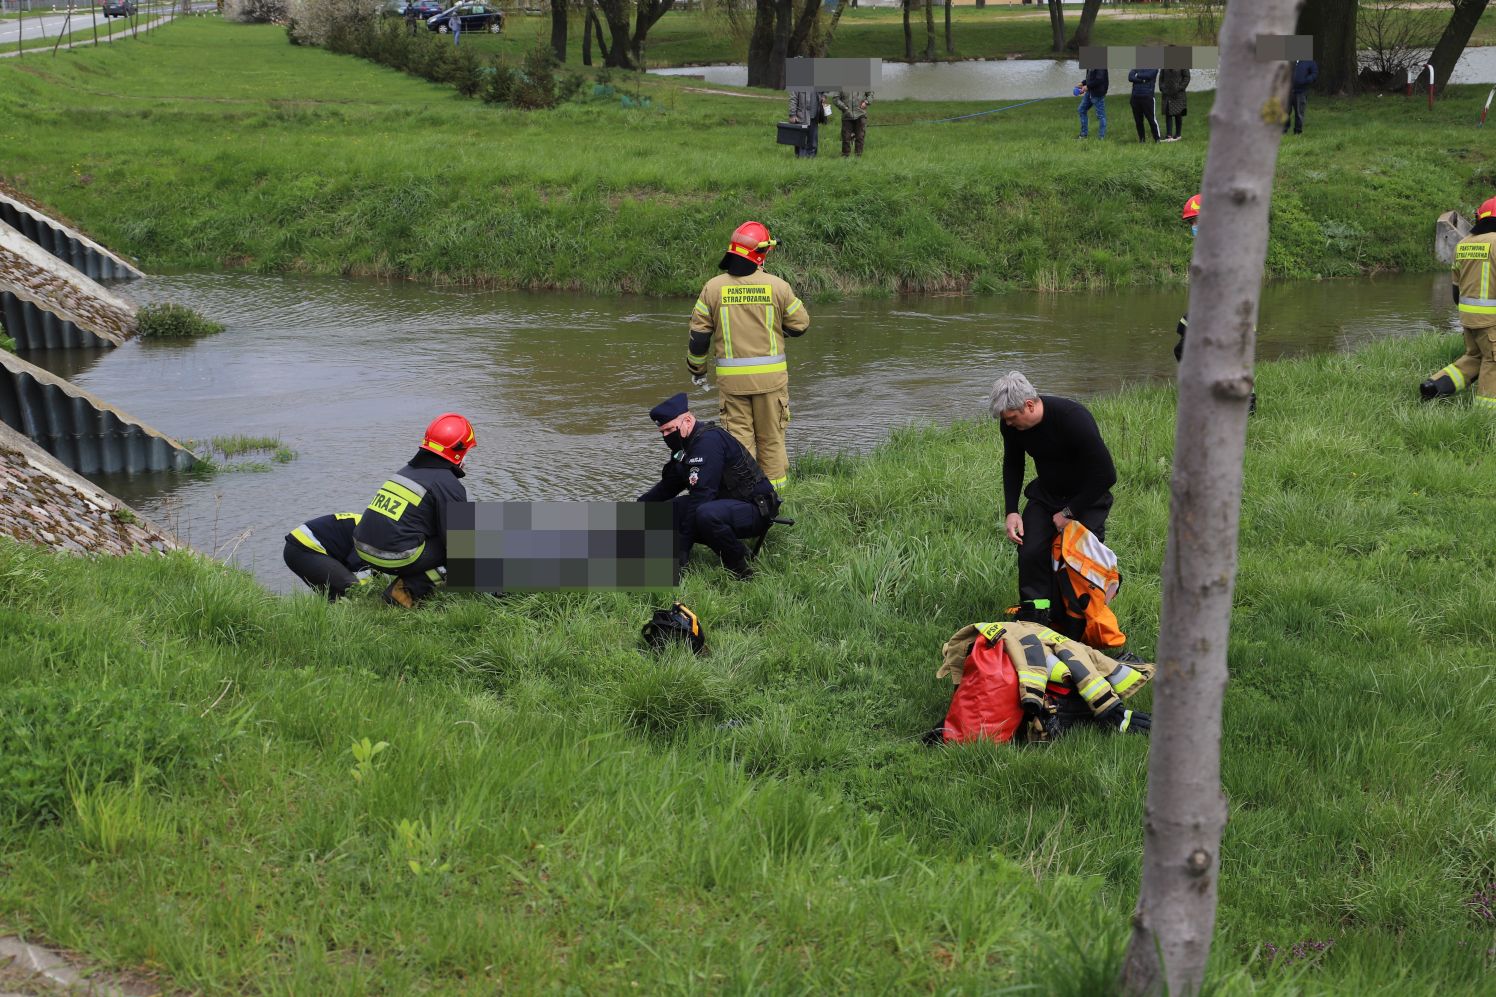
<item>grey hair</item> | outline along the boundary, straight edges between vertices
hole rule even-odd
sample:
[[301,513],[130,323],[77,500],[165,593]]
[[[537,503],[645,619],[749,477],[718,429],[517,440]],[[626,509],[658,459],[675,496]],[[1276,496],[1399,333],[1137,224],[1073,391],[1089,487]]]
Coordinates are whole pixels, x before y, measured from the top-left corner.
[[1026,401],[1038,398],[1038,392],[1026,377],[1021,372],[1011,371],[995,380],[989,398],[990,411],[992,418],[1000,418],[1003,411],[1021,409]]

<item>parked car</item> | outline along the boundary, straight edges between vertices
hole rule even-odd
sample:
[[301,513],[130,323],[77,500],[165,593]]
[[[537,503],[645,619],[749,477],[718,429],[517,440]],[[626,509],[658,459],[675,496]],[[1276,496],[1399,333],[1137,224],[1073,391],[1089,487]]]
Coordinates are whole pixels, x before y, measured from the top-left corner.
[[106,0],[102,5],[102,13],[106,18],[117,17],[128,17],[137,14],[137,6],[134,0]]
[[[416,16],[423,21],[443,12],[444,8],[440,0],[415,0],[407,5],[415,9]],[[401,3],[399,12],[403,17],[407,4]]]
[[461,31],[486,31],[496,34],[502,31],[504,15],[497,7],[490,3],[470,2],[460,4],[427,19],[426,23],[431,30],[450,34],[454,18],[461,18]]

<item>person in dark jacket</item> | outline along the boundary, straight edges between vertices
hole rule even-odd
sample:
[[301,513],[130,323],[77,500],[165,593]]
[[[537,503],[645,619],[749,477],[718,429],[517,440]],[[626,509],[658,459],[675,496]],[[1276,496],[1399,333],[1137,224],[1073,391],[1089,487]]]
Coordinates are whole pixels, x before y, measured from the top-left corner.
[[356,582],[355,574],[369,569],[354,548],[353,533],[360,519],[359,513],[335,513],[314,518],[294,528],[286,537],[283,559],[288,568],[308,586],[325,594],[329,602],[337,602]]
[[1131,106],[1140,143],[1146,141],[1144,129],[1145,120],[1151,129],[1153,141],[1158,142],[1160,138],[1155,109],[1155,91],[1159,70],[1155,69],[1132,69],[1127,76],[1132,85],[1131,98]]
[[1302,134],[1307,102],[1307,91],[1318,79],[1318,66],[1314,59],[1295,61],[1292,72],[1291,92],[1283,132],[1287,133],[1292,121],[1294,134]]
[[1105,106],[1105,98],[1109,88],[1109,74],[1107,69],[1089,69],[1080,85],[1081,93],[1081,101],[1079,107],[1080,127],[1079,138],[1088,138],[1088,111],[1094,106],[1099,126],[1099,139],[1105,139],[1107,132],[1107,118]]
[[743,581],[753,576],[743,539],[756,537],[765,532],[780,506],[777,494],[749,452],[728,432],[712,422],[699,422],[688,410],[687,396],[680,392],[649,411],[671,454],[661,473],[661,480],[637,499],[641,502],[673,502],[677,543],[677,559],[684,568],[695,543],[702,543],[719,555],[725,568]]
[[1160,72],[1158,85],[1166,121],[1166,136],[1163,141],[1168,142],[1177,141],[1182,138],[1182,119],[1187,113],[1187,104],[1186,91],[1190,81],[1190,70],[1182,69],[1165,69]]
[[[1078,521],[1104,543],[1106,519],[1113,501],[1110,489],[1117,479],[1115,465],[1090,412],[1080,403],[1058,396],[1041,396],[1023,374],[1013,371],[995,381],[989,400],[991,414],[1002,421],[1004,522],[1006,537],[1018,547],[1020,620],[1051,625],[1051,610],[1064,611],[1054,604],[1054,567],[1051,558],[1052,542],[1070,520]],[[1023,492],[1028,501],[1021,515],[1017,508],[1027,457],[1033,457],[1036,475]]]
[[380,487],[354,530],[353,543],[361,559],[374,569],[396,577],[384,594],[385,602],[410,608],[432,592],[446,561],[447,504],[468,502],[466,490],[460,479],[464,476],[462,462],[477,444],[472,423],[457,413],[445,413],[429,424],[416,456]]

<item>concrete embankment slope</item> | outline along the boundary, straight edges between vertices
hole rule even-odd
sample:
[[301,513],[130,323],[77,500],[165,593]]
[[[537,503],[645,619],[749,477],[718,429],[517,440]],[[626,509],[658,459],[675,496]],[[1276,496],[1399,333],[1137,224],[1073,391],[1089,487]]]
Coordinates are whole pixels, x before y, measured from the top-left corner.
[[38,246],[9,225],[0,223],[0,319],[20,349],[37,349],[118,346],[137,332],[135,305]]
[[73,472],[41,448],[7,426],[0,424],[0,535],[65,552],[119,555],[138,550],[167,551],[181,546],[169,533],[144,519],[120,501]]
[[94,280],[123,280],[136,279],[144,276],[140,270],[118,255],[47,213],[44,208],[0,183],[0,223],[7,224],[51,254]]

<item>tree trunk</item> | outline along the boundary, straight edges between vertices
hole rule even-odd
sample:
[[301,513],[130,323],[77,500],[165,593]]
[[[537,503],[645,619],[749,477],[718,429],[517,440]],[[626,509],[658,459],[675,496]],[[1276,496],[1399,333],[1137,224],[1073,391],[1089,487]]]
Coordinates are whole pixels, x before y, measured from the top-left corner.
[[953,42],[952,25],[952,0],[945,0],[944,11],[945,47],[947,55],[955,55],[956,53]]
[[820,0],[805,0],[805,6],[796,14],[787,47],[787,57],[814,57],[817,53],[813,50],[814,32],[821,6]]
[[1063,51],[1065,47],[1065,32],[1063,14],[1062,0],[1048,0],[1048,5],[1052,29],[1053,51],[1057,53]]
[[771,52],[771,70],[773,77],[773,88],[783,89],[786,83],[785,74],[785,62],[788,56],[790,38],[793,25],[793,0],[774,0],[775,14],[773,41]]
[[1313,51],[1320,72],[1314,89],[1324,94],[1351,94],[1357,92],[1358,64],[1356,45],[1357,0],[1307,0],[1299,14],[1294,33],[1314,35]]
[[[611,68],[633,69],[634,65],[630,58],[629,0],[596,0],[596,6],[601,9],[608,28],[611,39],[604,50],[604,65]],[[599,42],[602,33],[599,27]]]
[[637,6],[635,29],[631,44],[635,62],[640,68],[644,68],[643,45],[648,32],[674,5],[675,0],[640,0]]
[[586,0],[584,16],[583,66],[592,66],[592,43],[595,30],[601,40],[600,29],[596,28],[597,16],[593,0]]
[[933,0],[924,0],[925,23],[927,36],[924,57],[925,61],[934,62],[936,57],[936,39],[933,6]]
[[902,0],[904,44],[904,59],[911,64],[914,60],[911,23],[911,7],[914,0]]
[[1268,218],[1282,119],[1263,112],[1278,107],[1288,84],[1289,64],[1257,61],[1256,38],[1263,34],[1289,34],[1300,0],[1256,0],[1228,5],[1219,41],[1220,66],[1202,187],[1202,221],[1191,267],[1190,335],[1179,370],[1179,396],[1157,656],[1159,666],[1149,760],[1142,881],[1120,985],[1123,994],[1193,997],[1199,992],[1211,946],[1217,901],[1220,843],[1228,809],[1220,782],[1221,716],[1228,671],[1226,658],[1235,574],[1248,405],[1253,383],[1254,332],[1268,237]]
[[558,63],[565,63],[567,55],[568,11],[568,0],[551,0],[551,47]]
[[1076,31],[1067,44],[1067,49],[1072,52],[1078,52],[1081,46],[1089,45],[1094,24],[1098,14],[1101,0],[1085,0]]
[[[825,57],[828,51],[843,13],[849,5],[848,0],[839,0],[826,30],[821,37],[820,43],[813,54],[817,57]],[[851,5],[855,6],[857,0],[851,0]]]
[[777,0],[756,0],[754,24],[749,38],[747,66],[748,70],[748,85],[752,87],[777,88],[773,67],[773,49]]
[[1452,16],[1433,51],[1430,60],[1434,68],[1437,90],[1440,94],[1447,85],[1456,63],[1466,47],[1475,28],[1487,6],[1489,0],[1456,0],[1456,5]]

